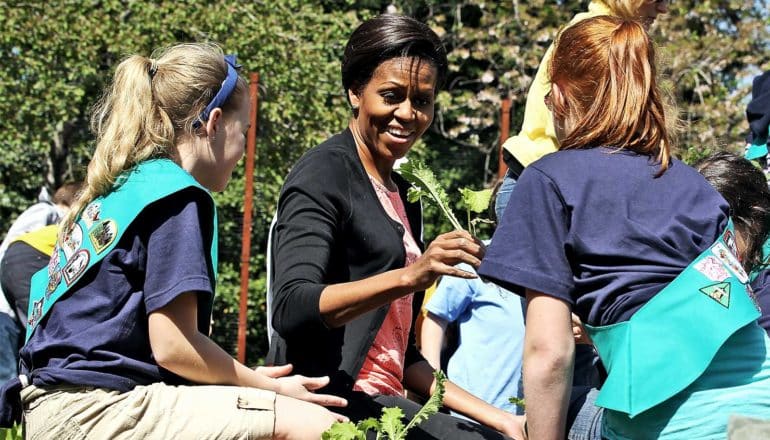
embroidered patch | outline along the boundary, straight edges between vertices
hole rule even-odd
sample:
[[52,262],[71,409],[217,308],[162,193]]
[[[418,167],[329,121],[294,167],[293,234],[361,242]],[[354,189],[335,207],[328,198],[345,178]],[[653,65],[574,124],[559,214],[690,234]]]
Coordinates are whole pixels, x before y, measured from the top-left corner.
[[694,268],[713,281],[723,281],[731,276],[729,273],[718,259],[712,256],[709,256],[704,258],[694,265]]
[[117,234],[117,226],[114,220],[108,219],[98,223],[90,230],[89,235],[92,244],[96,252],[100,253],[110,245],[114,240]]
[[28,320],[28,324],[30,327],[34,326],[37,321],[41,318],[42,314],[43,303],[43,299],[34,302],[32,312]]
[[699,290],[726,308],[729,308],[730,296],[731,285],[727,282],[723,282],[704,287]]
[[59,271],[60,257],[60,249],[57,243],[54,249],[48,264],[48,274],[50,278],[54,273]]
[[101,204],[97,202],[93,202],[87,206],[83,212],[82,219],[88,228],[90,229],[93,224],[100,219],[100,214]]
[[713,254],[717,256],[735,275],[739,279],[741,283],[746,283],[748,280],[748,276],[745,272],[735,256],[723,244],[719,242],[711,247],[711,249]]
[[71,257],[62,270],[64,278],[69,287],[85,270],[90,259],[89,251],[82,249]]
[[724,239],[723,239],[726,244],[728,248],[737,259],[738,256],[738,252],[736,242],[733,234],[732,231],[728,230],[724,232]]
[[64,237],[63,242],[61,248],[68,259],[82,246],[83,234],[82,228],[77,224],[73,224],[69,231]]
[[45,298],[48,299],[50,296],[56,289],[60,283],[62,278],[62,275],[60,271],[56,271],[52,274],[49,274],[48,283],[45,294]]

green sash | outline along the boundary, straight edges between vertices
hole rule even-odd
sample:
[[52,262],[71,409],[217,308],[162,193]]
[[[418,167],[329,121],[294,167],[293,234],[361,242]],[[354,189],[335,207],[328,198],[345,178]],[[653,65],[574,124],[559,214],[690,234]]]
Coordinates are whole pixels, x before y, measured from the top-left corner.
[[[55,302],[69,292],[79,279],[106,256],[115,246],[134,219],[151,203],[184,189],[192,187],[199,188],[210,196],[209,192],[189,174],[169,159],[154,159],[143,162],[118,177],[114,190],[105,196],[98,197],[85,207],[75,223],[62,240],[57,242],[47,268],[43,268],[32,277],[31,282],[26,339],[30,338],[37,326],[47,314]],[[217,264],[217,245],[218,241],[216,208],[212,199],[213,215],[213,236],[210,250],[215,280]]]
[[748,277],[738,262],[733,225],[731,219],[726,229],[717,241],[699,256],[667,286],[650,300],[627,321],[601,327],[585,326],[609,374],[595,403],[599,406],[626,413],[633,417],[673,396],[694,382],[706,369],[719,349],[729,337],[739,329],[756,320],[760,314],[746,287]]

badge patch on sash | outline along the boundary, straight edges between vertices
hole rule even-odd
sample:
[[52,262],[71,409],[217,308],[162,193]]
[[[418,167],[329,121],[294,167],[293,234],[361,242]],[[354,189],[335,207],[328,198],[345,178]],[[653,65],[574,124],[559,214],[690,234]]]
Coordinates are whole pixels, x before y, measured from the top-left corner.
[[712,256],[708,256],[695,264],[694,268],[713,281],[723,281],[731,276],[729,273],[718,259]]
[[723,244],[718,242],[711,249],[713,254],[717,256],[735,275],[740,281],[740,282],[745,284],[748,280],[748,276],[743,269],[736,257]]
[[62,277],[61,271],[57,271],[52,274],[49,274],[49,279],[48,284],[46,290],[45,298],[48,299],[58,286],[60,284]]
[[700,289],[700,291],[726,308],[729,308],[731,286],[729,282],[723,282],[704,287]]
[[49,261],[48,267],[48,271],[49,277],[59,270],[60,257],[59,248],[57,244],[54,248],[53,252]]
[[33,308],[32,312],[29,317],[28,322],[29,325],[32,325],[40,319],[42,315],[43,299],[38,300],[33,303]]
[[72,256],[62,270],[64,278],[68,286],[70,285],[83,273],[87,266],[90,259],[89,251],[82,249]]
[[64,252],[66,257],[69,258],[81,247],[83,238],[83,232],[81,227],[77,224],[73,224],[68,233],[64,237],[63,242],[61,248]]
[[730,230],[728,230],[724,232],[724,234],[723,239],[728,248],[737,259],[738,256],[738,252],[736,243],[735,238],[733,234]]
[[117,234],[117,226],[114,220],[108,219],[98,223],[89,231],[89,236],[95,251],[99,254],[113,242]]
[[81,217],[84,222],[88,228],[91,228],[94,222],[98,221],[100,217],[100,211],[101,205],[97,202],[93,202],[86,207]]

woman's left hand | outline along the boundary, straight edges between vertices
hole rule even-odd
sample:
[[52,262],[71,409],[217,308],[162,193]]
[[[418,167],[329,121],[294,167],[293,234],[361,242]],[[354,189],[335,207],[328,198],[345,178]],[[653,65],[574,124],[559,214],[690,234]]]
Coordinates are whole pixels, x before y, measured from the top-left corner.
[[278,386],[277,393],[324,406],[341,407],[347,406],[347,401],[340,397],[327,394],[316,394],[314,391],[328,385],[330,380],[328,376],[320,377],[307,377],[300,375],[293,375],[291,376],[281,377],[276,379]]

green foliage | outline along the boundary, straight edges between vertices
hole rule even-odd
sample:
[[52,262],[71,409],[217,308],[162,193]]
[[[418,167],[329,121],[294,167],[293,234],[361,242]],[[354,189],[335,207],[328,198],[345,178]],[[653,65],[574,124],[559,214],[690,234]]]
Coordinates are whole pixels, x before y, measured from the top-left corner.
[[22,425],[14,425],[11,429],[0,428],[0,440],[23,440],[22,429]]
[[439,208],[455,229],[459,230],[463,229],[456,217],[455,217],[449,204],[449,199],[445,191],[431,170],[418,160],[409,160],[399,168],[399,174],[414,186],[408,191],[408,198],[411,203],[423,199]]
[[523,410],[525,410],[526,409],[525,402],[523,398],[513,397],[509,397],[509,402],[516,405]]
[[408,432],[414,427],[438,412],[442,405],[445,386],[446,377],[441,370],[437,370],[433,373],[436,380],[436,388],[428,400],[407,425],[403,425],[404,413],[399,407],[383,408],[380,419],[368,418],[355,425],[351,422],[337,422],[322,435],[322,440],[365,440],[367,432],[374,431],[378,440],[404,440]]
[[468,222],[468,228],[474,236],[476,234],[476,225],[480,223],[494,223],[490,220],[478,217],[474,219],[471,219],[471,212],[479,214],[486,212],[489,208],[493,193],[493,189],[486,189],[475,191],[468,188],[460,188],[462,205],[466,207],[466,211]]

